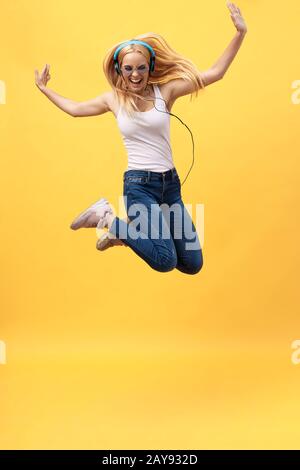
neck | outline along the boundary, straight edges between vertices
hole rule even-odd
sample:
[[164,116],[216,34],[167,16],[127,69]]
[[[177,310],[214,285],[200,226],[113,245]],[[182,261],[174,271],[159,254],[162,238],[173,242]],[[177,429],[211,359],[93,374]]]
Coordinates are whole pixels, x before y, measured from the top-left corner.
[[136,93],[142,96],[146,97],[150,95],[151,95],[152,91],[151,85],[147,84],[145,88],[138,93]]
[[[147,97],[152,96],[153,92],[152,85],[148,84],[144,87],[146,88],[138,92],[135,92],[135,94],[136,94],[143,97]],[[138,100],[139,99],[135,96],[133,96],[134,100]]]

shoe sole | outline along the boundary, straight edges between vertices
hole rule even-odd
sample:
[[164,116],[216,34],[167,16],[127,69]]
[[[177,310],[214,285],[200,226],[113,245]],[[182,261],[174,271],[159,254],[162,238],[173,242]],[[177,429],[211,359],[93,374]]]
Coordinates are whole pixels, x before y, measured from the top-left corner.
[[100,251],[103,251],[109,247],[112,246],[111,240],[108,236],[106,232],[104,235],[102,235],[100,239],[99,238],[96,244],[96,248]]
[[103,251],[108,248],[110,247],[117,246],[123,246],[127,247],[128,246],[123,243],[124,244],[114,244],[114,239],[111,239],[106,232],[106,233],[102,235],[100,239],[99,238],[96,244],[96,248],[100,251]]

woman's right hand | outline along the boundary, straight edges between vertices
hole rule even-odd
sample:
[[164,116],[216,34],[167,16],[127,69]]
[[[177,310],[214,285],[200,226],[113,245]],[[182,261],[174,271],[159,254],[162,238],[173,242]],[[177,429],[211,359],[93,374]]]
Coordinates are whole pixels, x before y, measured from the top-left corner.
[[42,91],[46,88],[47,84],[51,77],[49,72],[50,66],[49,64],[46,64],[42,71],[40,75],[39,74],[38,70],[35,70],[35,82],[37,87]]

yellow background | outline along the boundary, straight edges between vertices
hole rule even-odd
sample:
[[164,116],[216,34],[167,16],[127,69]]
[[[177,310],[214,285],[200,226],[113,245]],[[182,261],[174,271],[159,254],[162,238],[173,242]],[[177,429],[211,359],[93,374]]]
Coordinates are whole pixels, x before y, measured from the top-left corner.
[[[1,316],[0,339],[7,344],[7,363],[0,366],[1,449],[172,449],[299,448],[300,364],[293,364],[291,343],[300,337],[299,306],[299,149],[300,105],[292,104],[292,82],[300,79],[299,32],[300,2],[292,0],[287,8],[278,1],[239,1],[249,31],[238,54],[222,81],[210,86],[193,101],[188,95],[178,100],[172,109],[193,131],[195,142],[195,165],[182,189],[184,202],[204,205],[204,267],[196,276],[185,275],[176,270],[165,274],[153,270],[129,248],[119,247],[100,253],[95,247],[97,238],[94,230],[70,231],[69,224],[80,212],[101,197],[106,197],[116,208],[122,191],[122,176],[127,164],[125,150],[113,114],[75,120],[52,104],[34,85],[34,69],[50,64],[51,79],[48,86],[64,96],[81,102],[110,89],[101,68],[105,52],[115,43],[149,31],[161,33],[174,49],[193,61],[201,71],[213,65],[236,33],[225,1],[105,2],[93,0],[79,1],[1,0],[1,58],[0,79],[6,83],[6,104],[0,105],[1,277]],[[171,117],[171,133],[175,164],[183,180],[192,162],[191,136],[176,118]]]

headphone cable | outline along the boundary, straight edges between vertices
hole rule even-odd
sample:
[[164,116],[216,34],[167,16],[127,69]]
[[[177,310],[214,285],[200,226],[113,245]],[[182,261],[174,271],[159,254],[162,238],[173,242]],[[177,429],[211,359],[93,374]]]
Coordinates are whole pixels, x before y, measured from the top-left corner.
[[[194,142],[193,135],[190,129],[189,128],[179,117],[172,113],[167,111],[163,111],[156,108],[155,104],[155,100],[154,103],[154,108],[158,111],[163,113],[168,114],[177,118],[189,131],[190,132],[193,146],[193,158],[192,163],[188,172],[185,178],[181,184],[181,186],[183,185],[187,178],[194,164]],[[163,98],[151,96],[155,99],[160,99],[164,101],[166,106],[166,102]],[[146,101],[154,101],[151,99],[143,99]],[[167,106],[166,107],[167,109]]]

